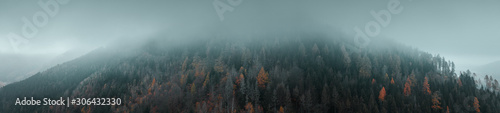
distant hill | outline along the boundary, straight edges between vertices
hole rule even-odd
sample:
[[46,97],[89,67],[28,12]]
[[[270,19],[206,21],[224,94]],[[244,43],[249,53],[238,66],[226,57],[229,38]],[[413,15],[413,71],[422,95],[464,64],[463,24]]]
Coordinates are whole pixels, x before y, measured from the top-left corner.
[[[9,84],[0,89],[0,112],[12,113],[25,112],[131,112],[135,113],[162,112],[178,113],[183,112],[299,112],[303,113],[314,112],[366,112],[380,113],[391,112],[472,112],[477,108],[471,108],[476,104],[481,107],[476,109],[484,112],[493,112],[500,111],[500,97],[488,91],[476,88],[476,84],[470,72],[462,73],[457,77],[453,72],[452,63],[440,57],[389,41],[375,40],[366,48],[361,49],[361,52],[353,52],[348,49],[350,38],[336,37],[315,32],[285,33],[281,36],[262,34],[251,35],[252,38],[234,38],[238,36],[206,36],[200,39],[162,38],[143,38],[143,42],[134,40],[118,42],[112,45],[97,49],[76,59],[55,66],[21,81]],[[74,98],[121,98],[121,104],[112,106],[14,106],[15,99],[24,97],[34,97],[34,99],[67,97]]]
[[474,70],[477,70],[479,74],[480,73],[484,75],[490,75],[497,79],[500,79],[500,61],[496,61],[496,62],[489,63],[485,65],[479,66]]

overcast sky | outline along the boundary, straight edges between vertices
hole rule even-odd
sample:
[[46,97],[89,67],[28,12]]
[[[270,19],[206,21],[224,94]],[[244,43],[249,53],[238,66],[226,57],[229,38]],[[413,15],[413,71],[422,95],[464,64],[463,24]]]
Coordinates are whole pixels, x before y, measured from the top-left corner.
[[[214,0],[199,0],[195,1],[181,0],[86,0],[72,1],[59,7],[59,11],[54,17],[50,16],[47,25],[38,28],[38,33],[33,39],[29,39],[29,43],[21,46],[19,51],[14,51],[7,37],[8,33],[22,34],[23,22],[21,18],[25,17],[31,20],[34,14],[44,10],[36,3],[39,1],[27,0],[0,0],[0,7],[0,67],[10,67],[6,60],[26,61],[38,57],[42,60],[53,58],[68,51],[81,51],[82,54],[87,51],[123,37],[143,38],[161,33],[172,33],[189,35],[194,33],[223,32],[247,32],[260,29],[273,30],[285,29],[300,26],[326,26],[335,30],[354,36],[353,28],[357,26],[363,28],[366,23],[376,19],[370,14],[371,10],[377,11],[387,9],[388,0],[245,0],[237,6],[232,6],[233,11],[224,13],[224,20],[221,21],[213,5]],[[392,14],[391,19],[387,27],[382,27],[379,35],[373,38],[381,37],[390,38],[402,43],[433,54],[439,54],[456,63],[458,71],[500,60],[500,6],[500,0],[400,0],[400,7],[404,8],[399,14]],[[227,4],[226,0],[220,1]]]

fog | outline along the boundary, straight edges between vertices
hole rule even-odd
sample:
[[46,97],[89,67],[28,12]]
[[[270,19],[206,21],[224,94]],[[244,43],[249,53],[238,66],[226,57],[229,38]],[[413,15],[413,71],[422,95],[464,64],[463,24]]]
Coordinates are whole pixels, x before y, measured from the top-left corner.
[[[11,32],[21,36],[24,24],[23,17],[31,21],[34,14],[43,10],[36,1],[1,0],[0,5],[0,65],[0,82],[12,82],[22,80],[30,75],[54,65],[73,59],[94,49],[124,38],[146,38],[160,35],[168,35],[168,38],[178,38],[175,40],[184,40],[190,36],[198,36],[220,34],[243,34],[255,32],[276,32],[296,30],[319,30],[326,32],[342,33],[346,38],[353,38],[356,34],[352,28],[359,27],[363,29],[367,22],[376,20],[369,11],[387,10],[389,0],[317,0],[313,1],[297,0],[243,0],[239,5],[229,6],[234,10],[223,12],[223,21],[212,4],[214,0],[193,1],[179,0],[122,0],[118,1],[108,0],[92,0],[70,1],[66,4],[60,4],[59,11],[53,16],[49,15],[49,19],[44,27],[38,27],[38,32],[28,42],[18,46],[17,51],[8,37]],[[401,13],[392,14],[387,26],[380,28],[380,33],[372,38],[388,38],[400,43],[434,54],[439,54],[456,63],[458,72],[470,69],[500,60],[500,44],[496,44],[500,41],[500,0],[484,0],[480,1],[466,0],[447,1],[443,0],[400,0]],[[223,4],[228,4],[225,0],[221,0]]]

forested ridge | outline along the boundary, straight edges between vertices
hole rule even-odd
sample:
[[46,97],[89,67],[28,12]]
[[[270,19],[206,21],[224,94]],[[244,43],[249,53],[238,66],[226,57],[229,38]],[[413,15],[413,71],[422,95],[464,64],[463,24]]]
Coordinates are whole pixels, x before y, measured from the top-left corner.
[[[180,44],[166,38],[153,38],[140,46],[129,46],[123,43],[97,49],[87,55],[36,74],[25,80],[10,84],[0,89],[0,112],[129,112],[134,113],[153,112],[167,112],[171,113],[188,112],[257,112],[301,113],[308,112],[323,112],[344,113],[349,112],[372,113],[427,113],[496,112],[500,111],[500,101],[497,92],[500,88],[498,82],[490,77],[484,78],[485,88],[479,84],[480,80],[471,72],[455,72],[455,64],[438,55],[434,55],[387,40],[375,40],[372,44],[358,52],[353,52],[345,48],[349,43],[348,39],[316,33],[295,33],[291,35],[253,35],[248,38],[215,37],[186,41]],[[122,99],[122,106],[14,106],[15,99],[24,97],[47,98],[68,97],[73,98],[100,98],[105,97]]]

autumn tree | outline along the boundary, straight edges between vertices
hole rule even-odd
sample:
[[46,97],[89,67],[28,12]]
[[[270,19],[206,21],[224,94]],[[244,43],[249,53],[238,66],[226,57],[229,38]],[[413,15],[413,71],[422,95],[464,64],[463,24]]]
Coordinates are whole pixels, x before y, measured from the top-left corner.
[[446,113],[450,113],[449,107],[447,105],[446,109],[447,107]]
[[245,105],[245,108],[247,112],[248,113],[255,113],[255,111],[252,104],[249,102]]
[[458,82],[459,87],[463,86],[462,85],[462,81],[460,79],[459,77]]
[[426,94],[430,95],[431,93],[430,86],[428,82],[428,77],[423,78],[425,79],[423,84],[423,88],[424,94]]
[[371,82],[373,84],[377,83],[375,82],[377,81],[373,78]]
[[285,113],[284,110],[283,106],[280,106],[280,108],[278,112],[279,113]]
[[193,94],[196,92],[196,87],[194,83],[191,85],[190,91],[192,95]]
[[386,94],[385,87],[384,87],[380,90],[379,95],[379,100],[384,101]]
[[394,79],[392,77],[390,83],[393,84],[395,84]]
[[411,95],[411,80],[408,78],[407,78],[404,89],[404,95],[407,96]]
[[257,77],[258,82],[258,86],[262,88],[265,88],[267,82],[268,84],[269,80],[268,75],[269,75],[267,71],[266,73],[263,67],[261,67],[261,69]]
[[148,94],[151,95],[151,91],[153,88],[156,81],[154,77],[152,81],[152,82],[148,90]]
[[439,91],[437,91],[433,93],[432,97],[432,101],[433,105],[430,107],[436,110],[441,109],[443,108],[440,106],[441,102],[440,104],[441,97],[439,95]]
[[202,88],[205,88],[209,82],[210,79],[209,74],[210,76],[210,72],[208,73],[207,74],[205,78],[205,80],[203,84]]
[[474,102],[473,106],[475,109],[477,113],[481,112],[480,111],[479,106],[480,108],[479,102],[477,98],[478,97],[474,97]]

